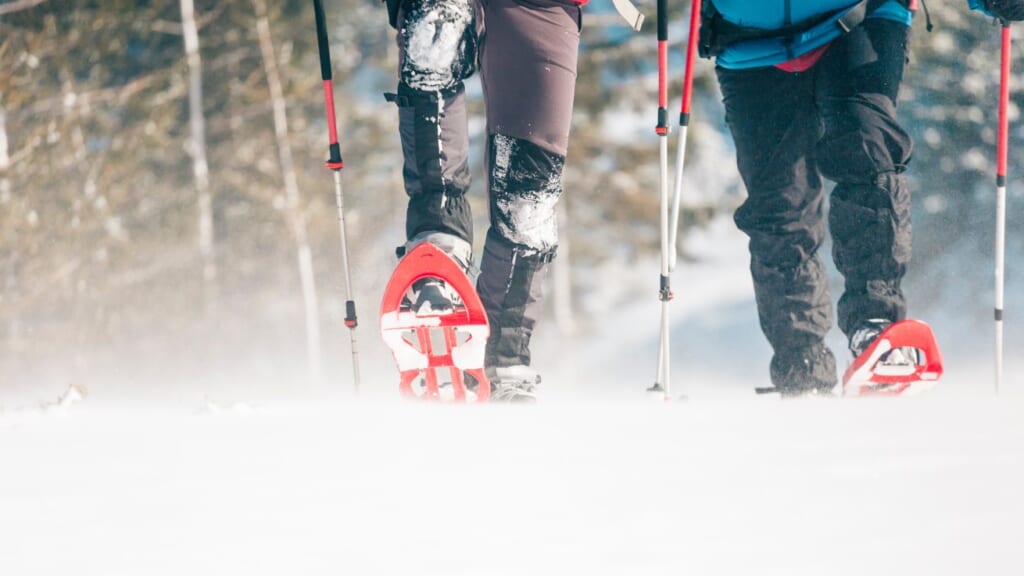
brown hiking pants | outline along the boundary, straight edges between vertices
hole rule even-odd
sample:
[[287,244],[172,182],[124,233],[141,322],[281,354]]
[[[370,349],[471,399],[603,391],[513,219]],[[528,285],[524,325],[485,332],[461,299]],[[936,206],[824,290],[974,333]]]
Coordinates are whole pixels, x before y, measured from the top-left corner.
[[465,196],[470,184],[468,157],[469,137],[463,81],[479,69],[485,103],[487,135],[485,158],[491,223],[483,253],[478,289],[493,327],[488,347],[488,365],[497,366],[530,364],[529,339],[540,312],[540,286],[546,264],[552,260],[558,243],[556,205],[562,191],[562,177],[572,112],[581,19],[581,7],[566,0],[404,0],[397,12],[400,75],[397,94],[392,96],[400,111],[400,129],[404,158],[403,176],[409,200],[405,230],[409,239],[428,232],[444,232],[472,242],[472,216]]

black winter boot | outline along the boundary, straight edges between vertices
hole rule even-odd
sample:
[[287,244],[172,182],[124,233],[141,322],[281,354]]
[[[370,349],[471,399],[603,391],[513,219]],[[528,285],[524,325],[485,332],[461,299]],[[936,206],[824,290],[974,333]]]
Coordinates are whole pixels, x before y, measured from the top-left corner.
[[[858,358],[871,346],[881,333],[885,331],[893,322],[885,319],[870,319],[861,324],[859,328],[852,333],[849,339],[849,348],[854,359]],[[879,357],[878,365],[882,367],[912,367],[923,362],[922,354],[914,347],[903,347],[890,350]]]
[[785,398],[812,394],[831,394],[838,382],[835,358],[830,349],[822,342],[807,348],[777,352],[770,363],[770,375],[773,384]]
[[539,253],[513,244],[497,236],[492,229],[485,244],[477,287],[489,319],[491,333],[487,343],[485,362],[489,377],[493,379],[492,388],[497,393],[502,384],[518,386],[532,396],[540,378],[530,367],[531,361],[530,342],[533,330],[542,310],[542,284],[545,271],[555,253]]

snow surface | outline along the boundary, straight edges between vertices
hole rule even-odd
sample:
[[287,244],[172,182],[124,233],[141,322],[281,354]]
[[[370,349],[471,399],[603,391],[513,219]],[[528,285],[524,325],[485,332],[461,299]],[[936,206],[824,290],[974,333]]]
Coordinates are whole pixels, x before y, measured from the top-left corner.
[[[673,394],[689,398],[664,404],[643,397],[655,369],[658,303],[655,296],[625,308],[605,310],[609,322],[586,338],[567,340],[549,330],[540,336],[536,359],[546,374],[544,402],[536,406],[439,406],[398,401],[395,374],[382,366],[380,346],[368,328],[363,333],[364,394],[357,400],[339,390],[270,397],[229,370],[208,381],[160,387],[119,387],[94,379],[47,402],[4,400],[0,413],[0,573],[15,575],[147,575],[298,574],[407,575],[950,574],[1024,574],[1018,546],[1024,514],[1024,370],[1010,348],[1007,385],[997,398],[983,358],[945,350],[950,375],[929,395],[915,399],[782,401],[750,393],[764,381],[769,352],[757,328],[742,238],[725,219],[687,240],[701,261],[683,261],[675,275],[677,299],[673,304]],[[657,265],[640,262],[635,275],[617,271],[622,284],[655,282]],[[957,320],[957,309],[928,317],[941,327]],[[331,373],[347,378],[345,356]],[[965,338],[976,335],[960,313]],[[1019,344],[1020,327],[1011,327],[1010,340]]]
[[188,414],[113,406],[84,407],[73,415],[3,425],[0,443],[4,464],[0,496],[0,550],[5,574],[361,574],[1020,574],[1024,566],[1015,547],[1024,510],[1021,403],[990,398],[965,401],[840,401],[643,404],[557,403],[522,409],[497,406],[462,408],[372,403],[276,406],[264,409],[238,407]]

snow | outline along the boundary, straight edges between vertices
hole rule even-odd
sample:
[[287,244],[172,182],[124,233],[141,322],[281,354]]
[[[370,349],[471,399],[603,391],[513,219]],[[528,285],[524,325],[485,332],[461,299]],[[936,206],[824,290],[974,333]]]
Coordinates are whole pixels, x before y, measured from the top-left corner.
[[0,552],[7,574],[446,574],[1019,574],[1024,565],[1013,550],[1024,505],[1019,488],[1024,477],[1024,432],[1018,400],[976,398],[965,401],[741,401],[668,404],[557,402],[526,408],[496,406],[450,407],[387,403],[323,403],[180,413],[149,407],[81,404],[78,412],[0,426],[0,452],[5,460],[0,493]]
[[[757,328],[742,238],[725,219],[687,239],[698,260],[681,260],[673,306],[673,403],[650,401],[642,392],[652,382],[656,360],[657,298],[608,311],[606,327],[572,344],[550,331],[538,336],[537,363],[547,368],[544,402],[536,406],[440,406],[397,401],[397,378],[383,364],[369,327],[363,333],[364,394],[358,400],[338,390],[266,396],[236,372],[224,371],[221,382],[180,383],[187,392],[77,385],[44,404],[8,401],[0,409],[0,557],[5,575],[347,574],[446,575],[893,574],[1024,574],[1024,561],[1016,551],[1024,509],[1024,389],[1019,359],[1008,358],[1009,383],[999,396],[992,393],[985,358],[946,349],[950,375],[929,395],[912,399],[810,399],[785,402],[749,392],[764,381],[769,352]],[[933,317],[939,327],[958,317],[954,308]],[[636,276],[657,274],[654,263],[638,262]],[[342,356],[335,377],[346,382],[349,358]],[[1019,344],[1019,327],[1008,333]]]
[[462,63],[456,61],[459,56],[458,44],[462,41],[466,28],[473,22],[473,6],[468,2],[449,2],[424,7],[411,13],[410,17],[405,20],[404,34],[407,42],[407,70],[404,76],[410,87],[425,91],[439,91],[454,85],[458,78],[453,78],[453,73],[461,69]]

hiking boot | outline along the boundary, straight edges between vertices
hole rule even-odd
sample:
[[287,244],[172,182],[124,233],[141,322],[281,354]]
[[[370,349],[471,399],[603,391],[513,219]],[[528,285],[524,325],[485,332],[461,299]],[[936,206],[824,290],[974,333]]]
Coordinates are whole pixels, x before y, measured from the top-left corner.
[[400,249],[400,255],[410,252],[417,246],[425,242],[429,242],[453,259],[464,272],[471,278],[477,273],[472,256],[472,248],[469,242],[455,235],[443,232],[423,232],[408,240]]
[[776,389],[785,397],[791,397],[807,395],[830,395],[838,382],[835,359],[830,349],[822,342],[807,348],[776,352],[771,361],[770,372],[772,382]]
[[487,368],[486,372],[491,384],[491,390],[490,401],[495,402],[518,403],[536,403],[536,394],[542,378],[528,366],[522,365],[514,366]]
[[[855,360],[864,353],[883,331],[893,323],[884,319],[869,319],[851,334],[849,341],[849,348]],[[913,347],[903,347],[891,350],[880,358],[877,365],[887,367],[912,367],[917,365],[920,360],[919,351]]]
[[427,277],[414,282],[407,293],[405,298],[408,303],[409,309],[418,316],[431,316],[449,314],[453,312],[456,307],[461,305],[461,300],[456,292],[445,282],[437,278]]
[[[405,295],[402,307],[413,312],[418,316],[436,316],[449,314],[462,304],[459,294],[444,281],[435,277],[427,277],[414,282]],[[466,241],[454,235],[442,232],[426,232],[416,235],[396,251],[400,258],[420,244],[428,242],[447,254],[468,275],[473,273],[471,245]]]

